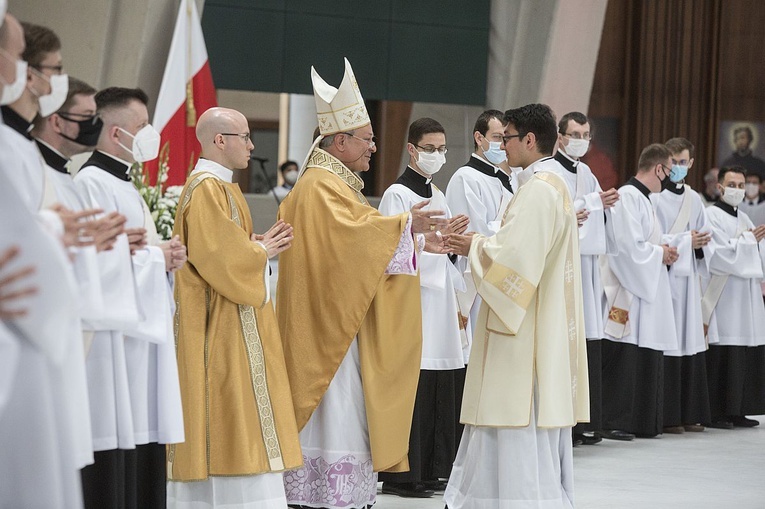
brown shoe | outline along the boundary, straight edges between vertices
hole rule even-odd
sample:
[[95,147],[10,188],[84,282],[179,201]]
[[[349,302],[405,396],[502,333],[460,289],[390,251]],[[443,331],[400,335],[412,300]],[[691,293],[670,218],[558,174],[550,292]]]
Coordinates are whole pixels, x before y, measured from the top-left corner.
[[701,432],[705,431],[705,427],[703,425],[697,424],[691,424],[689,425],[684,425],[683,428],[688,432]]
[[682,434],[686,431],[685,430],[683,426],[671,426],[667,427],[663,427],[663,433],[668,434]]

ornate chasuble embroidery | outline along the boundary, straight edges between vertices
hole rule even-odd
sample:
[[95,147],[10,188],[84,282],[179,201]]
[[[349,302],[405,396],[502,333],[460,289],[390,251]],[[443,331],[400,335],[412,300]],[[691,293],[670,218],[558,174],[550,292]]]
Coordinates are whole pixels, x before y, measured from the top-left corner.
[[[264,353],[262,343],[257,326],[256,316],[253,306],[239,304],[238,308],[241,328],[247,353],[251,383],[257,406],[262,437],[269,460],[269,465],[272,471],[284,470],[285,466],[276,428],[270,396],[267,383]],[[179,212],[187,207],[194,189],[205,179],[215,177],[209,173],[201,173],[189,185],[186,193],[181,199],[182,204]],[[237,226],[242,227],[241,215],[231,192],[226,188],[230,209],[231,219]],[[208,425],[207,448],[207,461],[209,470],[210,460],[209,446],[210,442]],[[209,286],[206,290],[206,309],[209,316]],[[208,364],[208,342],[205,336],[205,363]],[[176,323],[179,323],[180,304],[176,301]],[[173,452],[172,448],[168,458],[169,467],[172,467]],[[175,331],[176,348],[178,339],[178,327]]]
[[364,181],[350,170],[341,162],[336,158],[322,149],[317,148],[312,153],[308,160],[306,168],[314,167],[324,169],[336,175],[347,185],[356,192],[358,198],[361,203],[368,205],[368,202],[361,191],[364,187]]

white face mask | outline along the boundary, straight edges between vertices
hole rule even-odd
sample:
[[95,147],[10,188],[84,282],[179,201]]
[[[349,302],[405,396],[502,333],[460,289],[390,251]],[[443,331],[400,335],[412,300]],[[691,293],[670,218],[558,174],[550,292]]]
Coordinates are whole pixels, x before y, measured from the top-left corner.
[[428,175],[432,175],[438,172],[446,161],[445,155],[436,151],[431,154],[424,152],[418,152],[418,159],[416,162],[418,168],[424,173]]
[[286,171],[283,175],[285,183],[289,185],[294,185],[296,182],[298,175],[298,171],[296,170],[288,170],[290,171]]
[[758,184],[754,183],[745,183],[745,194],[747,198],[753,199],[758,197],[760,188]]
[[[7,105],[13,103],[21,97],[25,89],[27,78],[27,73],[28,65],[26,61],[22,60],[16,60],[16,79],[14,83],[10,84],[4,84],[2,94],[0,98],[0,105]],[[9,58],[1,52],[0,52],[0,57]]]
[[484,155],[489,162],[496,165],[503,163],[507,160],[507,156],[505,151],[500,148],[502,142],[495,142],[489,141],[489,149],[484,151]]
[[589,140],[569,138],[568,145],[564,147],[566,154],[573,158],[579,158],[585,155],[589,147]]
[[736,208],[744,199],[745,189],[731,188],[726,187],[721,197],[722,201]]
[[147,124],[134,135],[121,128],[118,128],[129,136],[133,138],[132,150],[118,142],[121,147],[132,154],[133,158],[136,162],[144,162],[152,160],[158,156],[160,145],[160,134],[155,130],[151,124]]
[[49,80],[51,87],[51,94],[40,96],[38,100],[40,109],[39,112],[42,117],[47,117],[57,111],[65,103],[68,92],[68,86],[69,82],[68,75],[64,74],[50,76]]

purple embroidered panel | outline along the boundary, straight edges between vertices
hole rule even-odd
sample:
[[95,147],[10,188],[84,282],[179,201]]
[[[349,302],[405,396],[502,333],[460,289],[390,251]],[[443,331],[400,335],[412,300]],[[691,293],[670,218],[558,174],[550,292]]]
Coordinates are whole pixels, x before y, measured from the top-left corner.
[[301,469],[284,472],[284,482],[287,501],[291,504],[317,504],[323,507],[342,508],[357,508],[364,507],[375,502],[377,487],[377,476],[374,472],[371,459],[366,461],[358,461],[354,455],[346,455],[335,462],[329,463],[321,457],[313,458],[303,456],[304,465]]
[[412,220],[410,215],[405,228],[402,234],[398,245],[385,273],[389,275],[397,275],[401,274],[408,275],[414,275],[417,273],[416,260],[416,254],[415,245],[411,230],[411,224]]

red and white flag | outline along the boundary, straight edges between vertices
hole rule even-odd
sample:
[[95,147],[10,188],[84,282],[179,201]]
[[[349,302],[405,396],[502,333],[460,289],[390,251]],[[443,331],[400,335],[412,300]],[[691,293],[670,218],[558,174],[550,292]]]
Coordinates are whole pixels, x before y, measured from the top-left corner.
[[[195,128],[198,116],[211,107],[217,106],[216,93],[213,82],[199,16],[194,0],[181,0],[167,62],[160,89],[152,124],[161,135],[161,152],[168,150],[168,163],[169,169],[166,186],[183,185],[190,167],[196,164],[201,148],[195,136]],[[159,159],[146,163],[153,180],[156,179]]]

